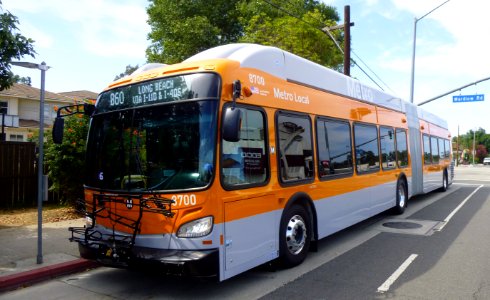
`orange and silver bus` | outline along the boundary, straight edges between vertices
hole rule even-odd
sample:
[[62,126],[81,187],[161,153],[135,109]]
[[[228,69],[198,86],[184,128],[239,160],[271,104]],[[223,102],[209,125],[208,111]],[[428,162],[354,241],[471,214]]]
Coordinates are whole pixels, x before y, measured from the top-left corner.
[[[293,54],[273,47],[250,44],[232,44],[209,49],[175,65],[150,64],[128,76],[112,83],[99,95],[94,107],[84,106],[91,118],[86,150],[85,210],[87,226],[71,228],[71,241],[78,242],[81,256],[115,267],[157,266],[171,273],[211,276],[224,280],[257,266],[275,260],[287,268],[300,264],[315,247],[318,240],[389,209],[402,214],[410,197],[438,189],[446,190],[452,181],[450,133],[445,121],[409,103]],[[53,133],[59,138],[61,131],[61,113]]]

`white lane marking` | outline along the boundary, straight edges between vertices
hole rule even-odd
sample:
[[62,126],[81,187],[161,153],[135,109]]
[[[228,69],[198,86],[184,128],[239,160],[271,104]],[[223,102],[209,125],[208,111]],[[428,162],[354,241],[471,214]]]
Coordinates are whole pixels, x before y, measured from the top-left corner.
[[438,231],[442,231],[442,230],[447,224],[451,219],[462,207],[478,190],[484,186],[485,185],[480,185],[466,198],[449,214],[443,222],[441,226],[433,230]]
[[379,288],[378,286],[377,292],[379,293],[383,293],[388,291],[390,287],[398,278],[409,266],[418,256],[418,254],[411,254],[405,261]]
[[475,181],[490,182],[490,180],[486,179],[472,178],[467,178],[461,179],[457,178],[459,179],[453,179],[453,184],[457,184],[461,182],[470,181]]

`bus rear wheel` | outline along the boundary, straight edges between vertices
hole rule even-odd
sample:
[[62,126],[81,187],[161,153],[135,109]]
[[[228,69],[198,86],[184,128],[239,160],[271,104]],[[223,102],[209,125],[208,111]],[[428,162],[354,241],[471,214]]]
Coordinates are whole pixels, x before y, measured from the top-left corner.
[[444,170],[443,175],[442,185],[440,189],[438,190],[441,192],[445,192],[447,190],[448,186],[448,177],[447,170]]
[[298,205],[294,205],[286,210],[283,215],[280,226],[280,246],[279,244],[280,256],[279,258],[282,265],[287,268],[293,267],[302,263],[306,257],[309,250],[312,232],[310,218],[303,206]]
[[407,205],[407,198],[408,200],[407,193],[407,189],[405,181],[402,179],[397,182],[396,195],[396,205],[393,210],[395,214],[403,214]]

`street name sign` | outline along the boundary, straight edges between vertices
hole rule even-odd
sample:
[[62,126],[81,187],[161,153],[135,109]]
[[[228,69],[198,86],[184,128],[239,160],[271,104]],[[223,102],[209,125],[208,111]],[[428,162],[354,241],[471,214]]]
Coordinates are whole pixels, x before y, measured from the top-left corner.
[[474,95],[463,95],[453,96],[453,103],[468,102],[484,101],[484,94],[476,94]]

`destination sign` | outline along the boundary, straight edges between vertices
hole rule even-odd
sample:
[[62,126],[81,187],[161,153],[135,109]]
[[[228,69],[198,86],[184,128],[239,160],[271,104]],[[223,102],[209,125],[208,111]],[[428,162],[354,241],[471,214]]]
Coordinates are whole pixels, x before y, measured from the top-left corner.
[[101,94],[96,106],[96,113],[111,111],[155,104],[202,98],[218,98],[220,81],[218,75],[210,73],[203,73],[199,74],[192,74],[151,80],[110,90]]
[[453,103],[468,102],[484,101],[484,94],[476,94],[474,95],[463,95],[453,96]]

